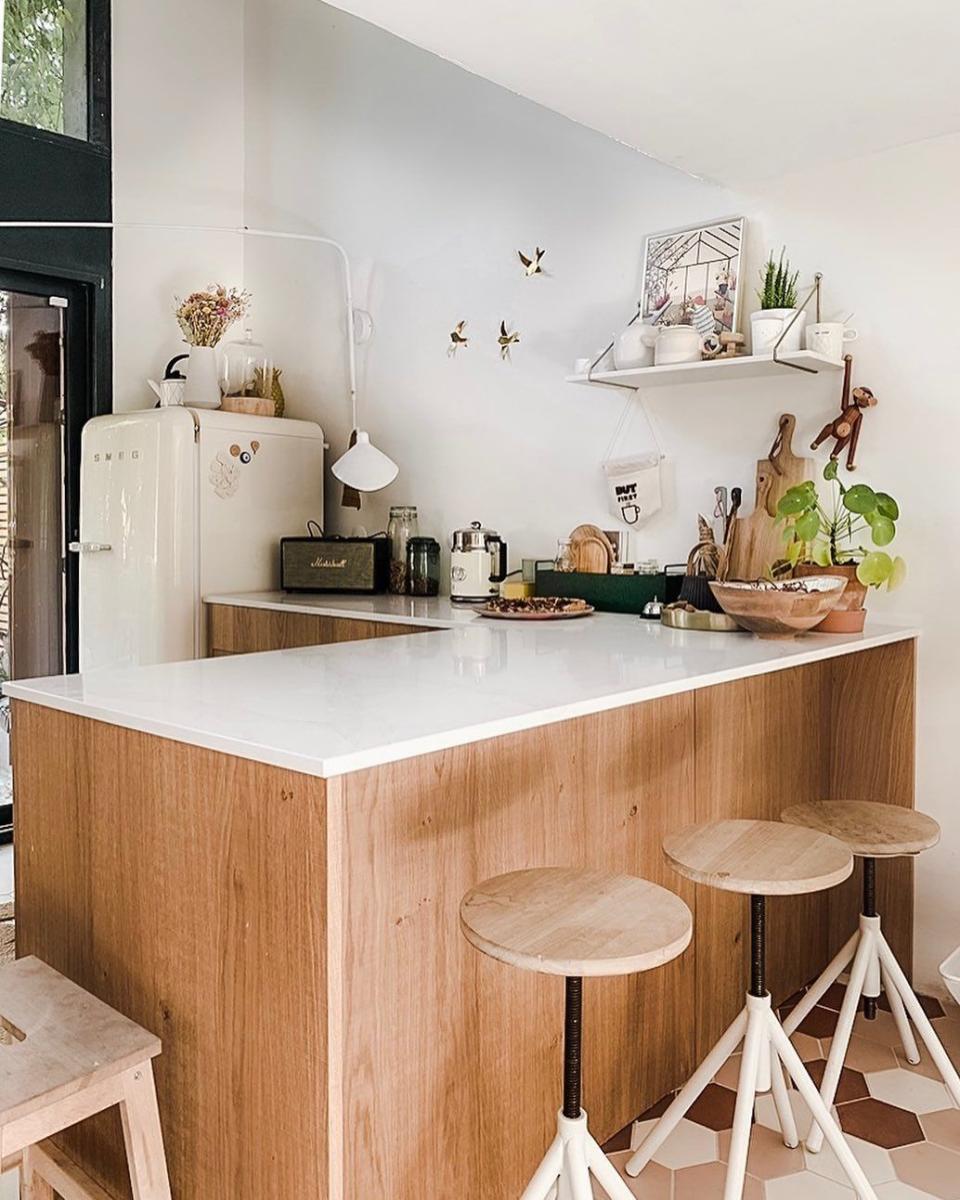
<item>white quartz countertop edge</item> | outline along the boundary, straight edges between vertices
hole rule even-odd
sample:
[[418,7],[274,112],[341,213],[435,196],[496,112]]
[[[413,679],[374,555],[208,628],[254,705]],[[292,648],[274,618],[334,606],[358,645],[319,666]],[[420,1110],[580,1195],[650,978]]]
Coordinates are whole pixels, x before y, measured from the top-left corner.
[[[788,657],[766,660],[593,696],[414,737],[327,756],[315,755],[214,731],[194,728],[171,719],[126,712],[121,708],[65,695],[54,686],[66,677],[3,684],[3,692],[10,697],[52,709],[321,778],[331,778],[409,758],[677,694],[789,669],[919,637],[917,629],[888,627],[873,633],[868,630],[861,640],[811,638],[809,649],[791,653]],[[288,651],[274,651],[240,656],[251,668],[251,686],[256,686],[257,663]],[[440,632],[410,636],[450,637]],[[342,608],[333,615],[343,615]]]

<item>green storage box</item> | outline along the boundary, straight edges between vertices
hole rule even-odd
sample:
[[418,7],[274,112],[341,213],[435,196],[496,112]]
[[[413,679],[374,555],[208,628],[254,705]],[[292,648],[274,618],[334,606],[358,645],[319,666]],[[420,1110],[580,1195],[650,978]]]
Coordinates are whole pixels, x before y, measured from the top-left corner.
[[559,572],[554,569],[538,567],[536,571],[535,594],[541,596],[561,596],[583,599],[599,611],[640,614],[647,603],[655,599],[668,603],[678,598],[682,576],[663,572],[653,575],[622,575],[574,572]]

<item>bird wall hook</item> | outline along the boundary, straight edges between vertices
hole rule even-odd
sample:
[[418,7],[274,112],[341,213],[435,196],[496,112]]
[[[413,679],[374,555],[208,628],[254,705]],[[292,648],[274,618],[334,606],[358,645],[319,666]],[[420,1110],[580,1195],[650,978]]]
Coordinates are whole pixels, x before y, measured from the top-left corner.
[[463,334],[466,324],[466,320],[462,320],[457,323],[454,329],[450,334],[450,343],[447,349],[447,353],[449,357],[453,357],[461,347],[466,347],[469,343],[469,338]]
[[537,247],[533,258],[526,256],[522,251],[518,251],[518,257],[523,265],[526,277],[530,277],[544,273],[541,265],[541,261],[546,251]]
[[510,348],[520,342],[520,335],[518,331],[508,332],[505,321],[501,321],[500,330],[498,341],[500,348],[501,359],[504,361],[510,361]]

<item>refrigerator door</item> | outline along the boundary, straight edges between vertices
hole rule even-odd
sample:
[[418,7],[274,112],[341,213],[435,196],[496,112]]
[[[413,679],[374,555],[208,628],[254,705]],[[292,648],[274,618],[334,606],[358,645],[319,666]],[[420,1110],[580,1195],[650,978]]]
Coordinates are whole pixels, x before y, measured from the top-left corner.
[[316,423],[289,419],[253,418],[244,415],[204,410],[196,412],[200,427],[199,460],[201,597],[215,593],[276,589],[279,585],[279,540],[286,535],[305,535],[308,519],[323,524],[323,432]]
[[197,654],[199,645],[196,439],[198,426],[190,409],[165,408],[96,418],[87,423],[82,434],[80,541],[74,548],[80,555],[80,671],[111,665],[142,664],[190,659]]

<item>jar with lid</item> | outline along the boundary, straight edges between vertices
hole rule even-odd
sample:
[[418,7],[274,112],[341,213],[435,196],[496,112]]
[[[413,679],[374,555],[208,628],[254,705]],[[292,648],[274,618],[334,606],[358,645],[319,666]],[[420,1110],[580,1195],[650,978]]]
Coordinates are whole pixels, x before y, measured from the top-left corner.
[[575,552],[572,540],[568,538],[560,538],[557,543],[557,552],[555,562],[555,568],[556,572],[569,573],[575,572],[576,568]]
[[407,593],[413,596],[435,596],[439,595],[440,575],[440,545],[435,539],[427,537],[411,537],[407,544]]
[[390,543],[390,551],[391,555],[389,581],[389,591],[394,594],[405,594],[407,590],[407,548],[409,540],[418,536],[417,507],[410,505],[395,505],[390,507],[387,533]]
[[253,331],[248,327],[244,332],[243,340],[230,343],[223,347],[220,364],[220,376],[221,390],[225,396],[234,396],[270,398],[273,384],[273,364],[264,346],[253,339]]

